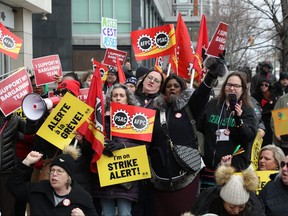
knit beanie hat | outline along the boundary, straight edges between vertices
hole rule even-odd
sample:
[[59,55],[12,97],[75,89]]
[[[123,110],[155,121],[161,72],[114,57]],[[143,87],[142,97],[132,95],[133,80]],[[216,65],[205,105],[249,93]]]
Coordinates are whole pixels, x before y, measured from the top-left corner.
[[149,68],[143,67],[145,66],[141,66],[137,68],[136,71],[136,78],[138,79],[143,76],[149,72]]
[[226,202],[235,205],[241,205],[245,204],[249,200],[250,194],[250,192],[255,191],[258,186],[259,182],[259,178],[258,177],[253,169],[249,168],[241,172],[243,174],[235,174],[235,168],[228,166],[223,165],[218,167],[215,173],[215,179],[217,183],[217,184],[222,186],[220,190],[220,197]]
[[53,166],[58,166],[64,169],[69,175],[71,178],[73,175],[75,163],[75,160],[78,158],[79,154],[79,153],[78,149],[77,149],[72,146],[68,146],[66,147],[65,147],[62,154],[60,155],[59,155],[53,159],[50,165],[50,169]]
[[286,79],[284,78],[288,79],[288,72],[282,72],[281,71],[279,80]]
[[137,78],[133,77],[131,77],[127,79],[126,80],[124,84],[129,83],[130,83],[136,86],[137,84]]
[[243,177],[238,175],[233,175],[227,183],[221,188],[220,195],[221,198],[228,203],[235,205],[241,205],[245,204],[248,201],[249,197],[250,196],[248,191],[244,188],[243,183]]
[[73,94],[77,97],[78,95],[79,97],[80,83],[78,81],[74,80],[66,80],[62,82],[57,86],[57,90],[62,89],[67,89]]

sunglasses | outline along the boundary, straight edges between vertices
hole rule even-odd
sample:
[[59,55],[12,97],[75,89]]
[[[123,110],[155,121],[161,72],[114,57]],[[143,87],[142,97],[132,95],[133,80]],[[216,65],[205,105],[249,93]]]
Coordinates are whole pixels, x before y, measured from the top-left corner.
[[261,87],[266,86],[264,87],[269,87],[269,84],[261,84]]
[[280,166],[282,168],[286,165],[287,168],[288,166],[288,161],[287,163],[283,161],[281,161]]

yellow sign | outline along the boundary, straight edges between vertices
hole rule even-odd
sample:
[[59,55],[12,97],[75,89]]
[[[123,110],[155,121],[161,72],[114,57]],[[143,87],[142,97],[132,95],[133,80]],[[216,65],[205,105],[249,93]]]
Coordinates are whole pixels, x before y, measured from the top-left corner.
[[259,155],[261,148],[263,140],[263,138],[260,138],[260,133],[259,130],[255,138],[252,146],[251,157],[251,163],[254,169],[254,170],[258,170],[258,161]]
[[259,178],[259,185],[257,189],[256,190],[256,194],[260,194],[259,193],[263,188],[271,179],[270,180],[270,175],[279,172],[275,170],[276,171],[256,171],[256,173]]
[[[260,194],[259,193],[270,180],[271,182],[270,175],[278,172],[278,170],[268,171],[268,170],[266,171],[255,171],[257,176],[258,176],[259,180],[259,184],[257,189],[255,190],[256,194]],[[238,175],[242,175],[242,173],[240,172],[238,172],[234,174]]]
[[144,144],[140,146],[126,148],[119,150],[113,152],[114,156],[110,157],[103,155],[101,157],[97,162],[100,183],[101,187],[111,185],[117,184],[139,180],[144,179],[151,178],[149,163],[146,148]]
[[276,136],[287,135],[288,133],[288,108],[282,108],[280,109],[272,110],[272,115],[274,123],[275,133]]
[[20,108],[16,110],[16,114],[23,119],[26,120],[27,118],[24,113],[22,109],[22,107],[20,107]]
[[52,144],[59,148],[63,150],[65,146],[69,145],[72,140],[75,136],[75,132],[78,127],[90,116],[94,109],[89,106],[71,94],[71,93],[67,92],[57,105],[52,111],[48,117],[37,132],[37,136],[38,135]]

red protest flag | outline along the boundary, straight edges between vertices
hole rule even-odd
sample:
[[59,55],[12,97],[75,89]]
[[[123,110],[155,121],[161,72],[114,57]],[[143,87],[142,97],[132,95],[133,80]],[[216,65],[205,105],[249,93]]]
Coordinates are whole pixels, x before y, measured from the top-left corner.
[[163,57],[156,57],[156,59],[154,69],[159,72],[162,73],[163,73],[163,63],[164,65]]
[[9,56],[13,58],[13,59],[17,59],[23,42],[23,40],[11,32],[0,22],[0,51]]
[[118,72],[118,76],[119,82],[120,84],[124,84],[126,80],[126,77],[124,72],[122,68],[122,66],[120,62],[118,57],[116,57],[117,68]]
[[93,59],[92,58],[93,68],[93,69],[98,68],[98,69],[100,72],[102,82],[105,83],[105,82],[107,78],[108,71],[108,67],[101,63]]
[[179,13],[178,16],[176,28],[176,38],[178,50],[178,75],[185,79],[190,79],[191,74],[194,60],[192,43],[190,38],[189,33],[182,17],[181,13]]
[[178,65],[177,52],[175,47],[174,52],[174,53],[170,55],[168,62],[169,63],[171,64],[171,68],[175,74],[176,73],[178,76]]
[[198,33],[198,39],[195,53],[194,58],[194,62],[193,67],[196,71],[195,78],[198,82],[200,82],[202,77],[202,65],[203,59],[202,54],[204,53],[203,50],[203,48],[206,52],[206,48],[207,50],[209,44],[208,33],[207,25],[206,21],[206,17],[207,16],[203,15],[202,16]]
[[91,172],[96,172],[96,162],[101,156],[103,151],[104,145],[104,137],[105,139],[104,130],[104,103],[102,89],[102,84],[99,67],[96,67],[94,71],[93,77],[91,83],[90,88],[86,102],[90,106],[94,108],[94,111],[88,119],[79,127],[77,131],[83,135],[91,143],[94,154],[90,166]]
[[148,59],[155,58],[159,56],[164,56],[168,55],[173,52],[173,49],[176,44],[175,33],[174,27],[171,23],[166,25],[152,28],[133,31],[131,33],[131,40],[135,56],[136,61],[138,61]]

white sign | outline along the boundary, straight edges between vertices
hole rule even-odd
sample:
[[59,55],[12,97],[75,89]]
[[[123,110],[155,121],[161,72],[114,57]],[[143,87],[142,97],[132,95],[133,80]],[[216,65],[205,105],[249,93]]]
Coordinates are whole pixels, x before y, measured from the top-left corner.
[[101,48],[108,48],[117,49],[117,20],[115,19],[108,18],[102,17],[101,24],[101,44],[100,42]]

